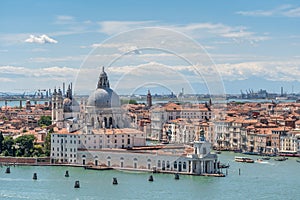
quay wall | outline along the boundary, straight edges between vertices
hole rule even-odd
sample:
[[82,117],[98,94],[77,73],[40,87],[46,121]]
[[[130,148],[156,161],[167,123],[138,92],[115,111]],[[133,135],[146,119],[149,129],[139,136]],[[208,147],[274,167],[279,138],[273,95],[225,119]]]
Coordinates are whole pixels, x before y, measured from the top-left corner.
[[45,164],[49,164],[50,162],[50,158],[48,157],[39,158],[27,157],[2,157],[1,155],[0,159],[0,163],[7,164],[5,163],[16,164],[25,164],[32,165]]

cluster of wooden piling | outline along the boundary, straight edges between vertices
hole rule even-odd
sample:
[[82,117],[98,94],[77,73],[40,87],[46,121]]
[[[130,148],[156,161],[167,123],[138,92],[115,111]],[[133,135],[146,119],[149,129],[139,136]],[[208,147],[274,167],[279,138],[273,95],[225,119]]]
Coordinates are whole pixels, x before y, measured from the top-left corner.
[[[79,180],[76,180],[74,186],[74,188],[80,188],[80,184]],[[116,177],[113,177],[113,179],[112,184],[114,185],[118,185],[118,181]],[[154,179],[153,175],[150,175],[148,179],[149,182],[153,182],[154,180]],[[36,180],[38,179],[37,173],[33,173],[33,178],[31,179]],[[179,180],[179,174],[177,173],[173,174],[175,175],[174,178],[175,180]],[[5,173],[9,174],[10,173],[11,173],[10,167],[7,167]],[[69,172],[67,169],[65,172],[65,177],[69,177],[70,175],[69,176]]]

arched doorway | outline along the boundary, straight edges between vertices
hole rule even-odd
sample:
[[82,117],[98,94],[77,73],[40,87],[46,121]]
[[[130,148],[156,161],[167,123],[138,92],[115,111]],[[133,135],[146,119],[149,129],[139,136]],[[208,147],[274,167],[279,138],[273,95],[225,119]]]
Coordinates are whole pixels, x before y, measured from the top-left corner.
[[147,169],[151,169],[151,159],[148,159],[147,162]]
[[113,128],[113,120],[111,116],[109,119],[109,127],[111,127],[112,126]]
[[94,165],[97,166],[98,166],[98,156],[95,156],[94,161]]
[[123,168],[124,166],[124,158],[122,156],[120,159],[120,167]]
[[183,162],[179,161],[178,166],[178,171],[181,172],[182,170],[182,163]]
[[139,159],[135,158],[133,160],[134,164],[133,162],[134,166],[134,168],[137,168],[137,164],[138,160]]
[[111,157],[109,155],[107,158],[107,166],[110,167],[111,165]]
[[163,159],[162,164],[162,170],[165,170],[165,161]]
[[86,163],[86,156],[84,155],[82,155],[82,164],[85,165]]

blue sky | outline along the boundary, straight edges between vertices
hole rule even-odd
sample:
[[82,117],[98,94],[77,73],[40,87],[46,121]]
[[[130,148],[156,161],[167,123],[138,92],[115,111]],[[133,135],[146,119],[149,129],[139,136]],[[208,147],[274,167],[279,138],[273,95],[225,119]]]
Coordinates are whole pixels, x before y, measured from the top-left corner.
[[[265,1],[258,0],[246,1],[241,0],[213,1],[58,1],[25,1],[3,0],[0,4],[0,91],[12,91],[17,92],[57,87],[64,82],[76,82],[77,73],[81,70],[84,62],[89,55],[94,56],[92,50],[105,40],[110,39],[121,32],[144,27],[162,27],[182,33],[198,42],[205,50],[222,78],[226,93],[239,93],[240,89],[266,89],[271,92],[280,92],[280,86],[283,86],[286,92],[300,92],[299,78],[300,74],[300,3],[296,1],[279,0]],[[112,88],[120,81],[117,77],[123,72],[134,67],[146,66],[153,69],[172,67],[176,72],[180,71],[181,75],[189,77],[189,68],[185,63],[173,58],[167,61],[161,52],[143,52],[143,62],[129,59],[115,64],[120,68],[109,69]],[[116,88],[119,93],[131,93],[139,87],[130,85],[125,88],[120,87]],[[176,93],[181,90],[182,82],[174,81],[173,86],[163,85]],[[206,93],[205,84],[199,84],[196,88],[189,92]],[[94,63],[96,69],[100,72],[102,61]],[[151,70],[145,70],[145,77],[151,77]],[[124,50],[122,43],[118,43],[118,49]],[[190,79],[197,79],[196,75],[190,75]],[[129,78],[135,83],[135,75]],[[161,76],[166,76],[166,72],[162,70]],[[172,79],[171,74],[167,78]],[[154,76],[159,77],[160,73]]]

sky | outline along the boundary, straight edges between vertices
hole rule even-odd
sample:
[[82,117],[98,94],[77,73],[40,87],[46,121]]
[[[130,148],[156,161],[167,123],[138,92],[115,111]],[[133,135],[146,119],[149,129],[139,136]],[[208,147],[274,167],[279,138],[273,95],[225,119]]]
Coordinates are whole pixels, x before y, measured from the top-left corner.
[[286,93],[300,93],[300,2],[295,0],[263,0],[192,1],[160,1],[156,0],[146,1],[92,1],[66,1],[1,0],[0,8],[0,92],[30,92],[62,86],[62,82],[73,82],[77,93],[88,93],[96,88],[97,80],[103,66],[105,66],[112,87],[120,94],[131,94],[139,91],[143,93],[149,88],[158,93],[181,92],[183,87],[186,93],[216,93],[220,92],[237,94],[248,89],[254,90],[265,89],[269,92],[280,93],[280,86],[284,87]]

